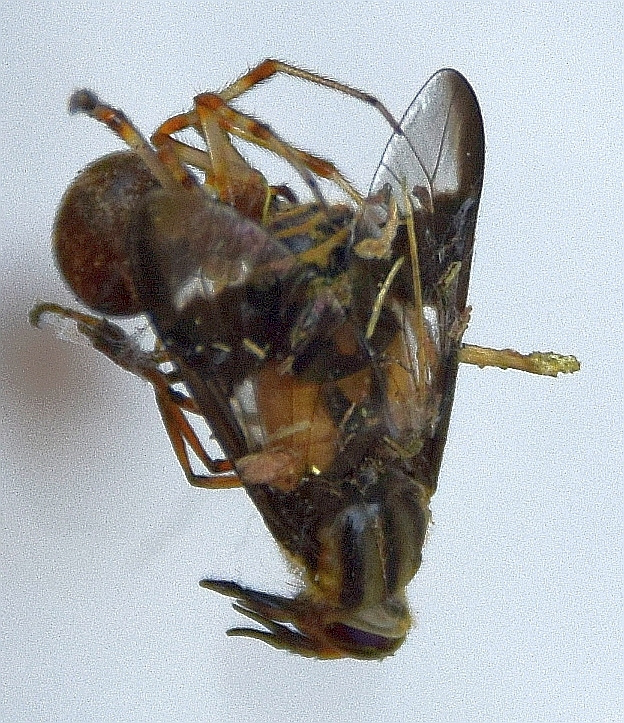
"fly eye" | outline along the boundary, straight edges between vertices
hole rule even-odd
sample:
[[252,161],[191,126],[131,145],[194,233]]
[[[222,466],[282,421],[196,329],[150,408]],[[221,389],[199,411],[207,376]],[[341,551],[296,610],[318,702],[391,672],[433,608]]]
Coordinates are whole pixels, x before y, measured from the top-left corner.
[[355,655],[367,658],[379,658],[392,653],[402,644],[404,637],[394,638],[383,636],[340,623],[336,623],[325,628],[325,633],[342,649]]
[[59,269],[73,292],[85,305],[98,312],[111,315],[130,316],[142,311],[131,275],[130,262],[125,249],[125,239],[128,226],[145,196],[159,184],[138,156],[129,152],[116,152],[100,158],[85,168],[66,191],[57,214],[53,234],[53,244]]

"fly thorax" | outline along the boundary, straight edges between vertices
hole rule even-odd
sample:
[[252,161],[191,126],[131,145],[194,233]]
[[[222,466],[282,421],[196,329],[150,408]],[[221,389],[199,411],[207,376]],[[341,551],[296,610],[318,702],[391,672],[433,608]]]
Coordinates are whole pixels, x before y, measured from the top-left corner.
[[362,503],[352,504],[334,518],[331,524],[319,531],[319,540],[321,544],[318,567],[314,579],[314,586],[326,601],[331,601],[338,607],[349,609],[373,605],[387,597],[388,593],[385,571],[386,542],[384,538],[383,527],[378,503]]
[[406,550],[411,560],[399,561],[400,549],[395,549],[394,534],[390,531],[392,526],[384,518],[385,508],[378,503],[363,502],[350,505],[331,524],[320,531],[321,552],[313,586],[317,595],[326,603],[332,604],[340,610],[339,619],[345,624],[355,629],[390,638],[399,638],[405,634],[411,622],[404,595],[405,575],[397,574],[396,565],[413,571],[412,551]]

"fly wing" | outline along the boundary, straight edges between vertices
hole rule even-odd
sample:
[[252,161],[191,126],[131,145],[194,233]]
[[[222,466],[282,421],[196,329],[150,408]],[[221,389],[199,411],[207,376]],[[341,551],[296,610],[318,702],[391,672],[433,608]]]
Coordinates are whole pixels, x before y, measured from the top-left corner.
[[[400,129],[391,136],[371,186],[371,194],[389,186],[403,214],[407,217],[406,198],[411,201],[418,260],[422,314],[436,346],[438,360],[427,385],[437,407],[431,431],[421,451],[421,459],[426,459],[433,480],[437,479],[450,418],[457,372],[457,352],[467,320],[465,311],[476,221],[484,170],[484,135],[482,119],[476,96],[465,78],[455,70],[443,69],[434,74],[420,91],[401,120]],[[414,393],[404,393],[404,406],[418,412],[419,404]],[[407,350],[414,344],[407,332],[402,340]]]
[[[423,298],[431,297],[431,285],[436,285],[453,263],[460,262],[455,295],[455,309],[461,312],[465,306],[477,211],[483,178],[484,160],[484,134],[481,114],[475,94],[465,78],[453,69],[442,69],[433,75],[421,89],[401,120],[401,132],[395,132],[389,141],[371,185],[371,194],[388,184],[401,209],[405,212],[404,195],[409,194],[417,214],[425,217],[424,238],[418,238],[423,271]],[[432,274],[426,271],[438,257]]]

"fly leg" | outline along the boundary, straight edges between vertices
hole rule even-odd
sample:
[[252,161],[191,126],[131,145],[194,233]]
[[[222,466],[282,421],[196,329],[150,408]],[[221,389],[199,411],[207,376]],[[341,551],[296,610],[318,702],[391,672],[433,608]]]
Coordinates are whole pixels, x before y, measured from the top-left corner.
[[458,352],[458,360],[462,363],[477,365],[481,368],[488,366],[503,369],[514,369],[534,374],[556,377],[560,373],[572,373],[580,370],[580,364],[574,356],[568,356],[557,354],[553,352],[533,352],[529,354],[523,354],[511,349],[498,350],[467,344],[462,344]]

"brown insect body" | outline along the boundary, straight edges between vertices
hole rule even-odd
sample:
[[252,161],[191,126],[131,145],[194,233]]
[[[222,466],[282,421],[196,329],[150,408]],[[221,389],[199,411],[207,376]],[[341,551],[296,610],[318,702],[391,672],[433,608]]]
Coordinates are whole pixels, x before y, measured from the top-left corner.
[[[112,322],[52,304],[39,304],[30,315],[36,325],[44,314],[73,320],[97,350],[153,385],[159,410],[180,464],[192,484],[209,488],[243,486],[281,547],[303,573],[304,589],[294,598],[262,593],[230,581],[207,579],[201,585],[236,598],[235,608],[263,627],[229,630],[313,657],[381,658],[397,649],[411,625],[405,590],[419,567],[448,428],[459,361],[517,368],[548,375],[579,369],[575,358],[537,352],[527,356],[461,344],[468,317],[466,299],[484,162],[484,132],[477,100],[467,81],[456,70],[440,70],[423,87],[399,124],[371,95],[269,59],[219,93],[198,95],[193,110],[165,121],[148,143],[121,112],[103,104],[88,90],[74,94],[69,106],[102,121],[134,151],[109,155],[88,167],[69,188],[58,213],[54,239],[60,268],[75,294],[94,310],[111,315],[146,314],[157,336],[155,348],[147,351]],[[229,102],[278,71],[325,85],[370,103],[394,129],[367,197],[363,198],[330,163],[284,143],[271,129],[233,109]],[[315,199],[301,204],[286,186],[272,186],[242,158],[229,139],[233,134],[279,154],[299,172]],[[203,415],[224,454],[224,460],[209,457],[185,414]],[[352,204],[327,204],[318,189],[316,176],[331,180],[351,198]],[[187,127],[199,132],[208,150],[188,146],[173,136]],[[188,454],[189,447],[208,470],[204,476],[194,472]],[[203,172],[203,184],[187,167]]]
[[[412,203],[418,251],[411,250],[405,211],[387,258],[362,259],[357,248],[371,228],[360,228],[357,214],[341,214],[341,224],[324,232],[327,238],[350,225],[350,233],[327,255],[325,266],[302,261],[317,241],[303,235],[296,252],[259,225],[201,194],[191,204],[165,192],[151,193],[135,219],[126,245],[140,302],[194,399],[276,540],[305,572],[305,590],[294,600],[252,591],[226,581],[204,581],[203,585],[237,597],[239,608],[265,625],[269,631],[243,631],[279,646],[326,657],[349,655],[377,658],[395,650],[411,625],[404,589],[419,568],[429,516],[428,500],[435,491],[453,395],[477,209],[483,171],[483,132],[477,101],[464,78],[449,69],[435,75],[423,89],[390,142],[373,185],[374,192],[389,184],[399,204]],[[371,334],[367,332],[382,285],[399,259],[403,262],[384,297]],[[421,135],[422,125],[441,130],[437,135]],[[379,202],[379,217],[388,218],[388,204]],[[414,282],[422,286],[415,297]]]

